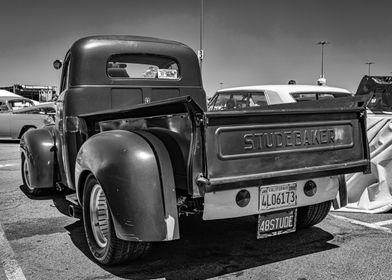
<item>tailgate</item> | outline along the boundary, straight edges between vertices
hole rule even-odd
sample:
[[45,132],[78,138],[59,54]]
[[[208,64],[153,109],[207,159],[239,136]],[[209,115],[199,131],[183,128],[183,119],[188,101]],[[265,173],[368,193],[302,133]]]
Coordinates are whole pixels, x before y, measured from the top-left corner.
[[367,172],[369,168],[369,153],[366,132],[366,109],[357,105],[363,105],[362,99],[342,98],[337,101],[323,101],[276,105],[249,111],[206,112],[207,124],[205,131],[206,143],[207,174],[210,184],[205,191],[212,191],[249,186],[284,182],[288,181],[356,172]]

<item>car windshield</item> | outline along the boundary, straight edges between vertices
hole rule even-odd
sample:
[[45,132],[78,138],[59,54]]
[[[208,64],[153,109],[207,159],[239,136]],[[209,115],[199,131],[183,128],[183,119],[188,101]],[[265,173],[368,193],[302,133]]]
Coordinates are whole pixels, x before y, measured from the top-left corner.
[[239,110],[248,108],[268,105],[264,92],[256,92],[241,91],[237,92],[225,92],[219,93],[212,99],[208,109],[211,111],[232,110]]
[[34,106],[34,103],[32,101],[23,99],[16,99],[14,100],[10,100],[8,101],[9,107],[13,110],[17,110],[32,106]]

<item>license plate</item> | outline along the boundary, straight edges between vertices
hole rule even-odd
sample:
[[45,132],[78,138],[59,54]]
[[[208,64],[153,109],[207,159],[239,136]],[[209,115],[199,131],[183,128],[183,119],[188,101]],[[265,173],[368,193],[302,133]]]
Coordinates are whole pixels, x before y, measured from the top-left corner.
[[275,209],[293,206],[297,206],[297,197],[296,193],[297,189],[297,183],[288,183],[286,184],[281,184],[268,186],[264,187],[260,187],[260,205],[259,210],[262,211],[262,210]]
[[289,233],[295,232],[296,228],[296,223],[297,209],[292,209],[290,210],[284,210],[282,211],[263,214],[259,214],[258,218],[257,239]]

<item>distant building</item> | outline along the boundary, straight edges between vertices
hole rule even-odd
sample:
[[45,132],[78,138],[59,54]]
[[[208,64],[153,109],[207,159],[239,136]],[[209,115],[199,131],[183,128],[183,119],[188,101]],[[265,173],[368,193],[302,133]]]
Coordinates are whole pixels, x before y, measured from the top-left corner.
[[15,84],[12,86],[0,87],[0,89],[3,89],[9,91],[27,98],[42,102],[45,102],[55,100],[57,97],[57,93],[56,91],[57,87],[53,86],[49,86],[29,85]]

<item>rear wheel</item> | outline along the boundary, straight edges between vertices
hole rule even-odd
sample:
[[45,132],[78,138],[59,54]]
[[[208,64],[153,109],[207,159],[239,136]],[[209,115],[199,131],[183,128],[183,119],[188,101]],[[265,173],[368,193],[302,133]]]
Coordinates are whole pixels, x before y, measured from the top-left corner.
[[93,175],[89,175],[85,183],[83,199],[83,220],[86,238],[90,250],[95,259],[101,264],[110,265],[121,263],[129,260],[133,260],[144,256],[151,250],[151,243],[147,242],[131,242],[118,239],[116,235],[111,216],[111,212],[107,202],[105,194],[102,187]]
[[25,187],[25,191],[29,194],[34,195],[39,195],[42,193],[43,189],[37,188],[32,187],[31,184],[30,174],[31,174],[28,164],[28,160],[26,158],[24,154],[22,154],[21,168],[22,176],[23,183]]
[[331,201],[328,201],[317,204],[298,208],[297,223],[297,227],[300,228],[304,228],[312,226],[321,222],[328,214],[331,207]]

